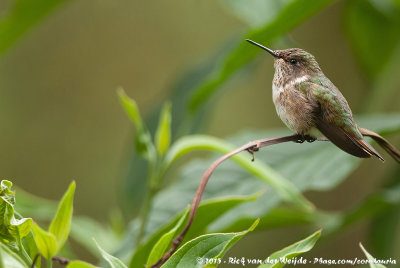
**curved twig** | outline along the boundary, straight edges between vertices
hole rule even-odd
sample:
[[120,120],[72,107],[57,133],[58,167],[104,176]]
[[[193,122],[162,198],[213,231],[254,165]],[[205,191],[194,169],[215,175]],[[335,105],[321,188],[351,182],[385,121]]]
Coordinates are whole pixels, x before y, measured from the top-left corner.
[[32,262],[31,268],[35,268],[35,265],[37,261],[40,256],[40,255],[41,254],[37,253],[34,258]]
[[[258,151],[261,148],[271,145],[287,142],[293,141],[298,142],[303,142],[305,137],[297,134],[294,135],[264,139],[252,141],[244,145],[229,153],[222,156],[218,159],[207,169],[203,175],[199,185],[192,203],[191,209],[188,221],[185,227],[182,231],[172,242],[170,250],[164,254],[162,258],[150,267],[153,268],[158,268],[171,257],[178,247],[183,240],[185,235],[188,231],[193,221],[199,205],[201,198],[203,194],[208,181],[217,166],[227,159],[243,151],[247,151],[253,155],[253,161],[254,159],[254,152]],[[324,141],[327,139],[325,138],[321,138],[316,140]]]

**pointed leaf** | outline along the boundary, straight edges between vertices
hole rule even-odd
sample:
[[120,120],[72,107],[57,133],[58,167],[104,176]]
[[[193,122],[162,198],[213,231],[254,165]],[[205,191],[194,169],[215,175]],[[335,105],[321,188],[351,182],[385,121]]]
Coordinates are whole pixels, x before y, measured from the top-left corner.
[[149,161],[154,161],[155,157],[155,149],[153,144],[151,140],[151,136],[143,123],[140,115],[138,106],[134,100],[128,97],[124,90],[121,87],[117,92],[122,106],[129,117],[133,123],[137,131],[135,139],[137,153],[141,155]]
[[67,191],[62,198],[59,204],[57,212],[50,225],[49,230],[50,233],[54,234],[57,241],[57,252],[61,249],[68,237],[70,231],[72,215],[73,211],[73,201],[75,189],[76,185],[74,180],[70,185]]
[[139,111],[139,109],[134,99],[129,98],[128,96],[122,88],[119,88],[117,91],[121,104],[129,117],[134,124],[137,129],[139,130],[143,128],[143,124]]
[[160,115],[159,123],[155,136],[155,142],[157,150],[159,154],[160,155],[164,155],[168,149],[170,145],[171,137],[171,103],[169,102],[164,105]]
[[369,263],[370,261],[369,266],[372,268],[384,268],[387,267],[381,264],[375,263],[376,259],[365,249],[361,243],[359,245],[364,253],[368,259]]
[[[223,249],[218,255],[213,258],[215,259],[222,259],[228,250],[236,243],[245,235],[249,232],[253,231],[256,228],[260,221],[260,219],[256,219],[252,225],[245,231],[242,232],[237,235],[226,244]],[[214,264],[209,264],[205,266],[203,267],[216,267],[216,265]]]
[[111,268],[127,268],[127,267],[122,261],[115,257],[111,255],[102,249],[94,239],[94,241],[101,255],[104,259],[105,260],[110,264]]
[[207,263],[203,263],[203,260],[215,258],[215,259],[222,258],[227,251],[240,239],[249,232],[254,230],[260,220],[256,220],[248,229],[242,232],[234,233],[219,233],[202,235],[186,243],[174,253],[168,261],[161,266],[163,268],[175,268],[198,267],[202,267]]
[[303,253],[310,251],[314,246],[321,234],[321,230],[320,230],[305,238],[289,246],[270,255],[265,261],[266,263],[258,266],[258,268],[279,268],[285,266],[285,263],[280,261],[282,259],[289,260]]
[[173,239],[176,235],[178,229],[182,226],[186,219],[190,210],[190,207],[188,207],[181,218],[179,220],[177,224],[169,231],[164,234],[157,242],[152,249],[149,255],[147,262],[147,266],[149,267],[160,259],[169,248]]
[[57,243],[55,235],[42,229],[35,223],[33,223],[32,228],[35,237],[35,241],[40,252],[42,256],[43,256],[47,259],[51,259],[55,254],[57,251]]
[[[196,217],[191,227],[185,237],[185,240],[191,239],[203,233],[210,224],[222,215],[231,209],[239,205],[249,201],[253,201],[260,197],[261,193],[260,192],[255,194],[247,196],[228,196],[211,199],[201,202],[197,212]],[[165,213],[165,208],[161,206],[157,206],[157,209],[152,209],[150,218],[152,222],[148,230],[157,230],[157,232],[150,237],[144,244],[137,249],[130,262],[129,267],[142,267],[145,263],[153,247],[160,239],[163,235],[173,228],[182,217],[184,213],[183,211],[176,216],[167,224],[160,228],[160,223],[155,221],[161,221],[160,217],[164,217]],[[182,225],[175,233],[179,233],[183,228]],[[169,196],[164,196],[165,200],[172,198]],[[161,199],[159,202],[162,203]]]

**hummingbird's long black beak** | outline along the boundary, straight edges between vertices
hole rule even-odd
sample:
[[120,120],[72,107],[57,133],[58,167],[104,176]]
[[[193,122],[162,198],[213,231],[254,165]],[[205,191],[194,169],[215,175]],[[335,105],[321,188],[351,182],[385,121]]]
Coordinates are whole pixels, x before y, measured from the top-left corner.
[[275,57],[279,57],[277,53],[273,50],[264,46],[253,41],[248,39],[245,40],[252,44],[257,46],[265,50],[271,54],[271,55]]

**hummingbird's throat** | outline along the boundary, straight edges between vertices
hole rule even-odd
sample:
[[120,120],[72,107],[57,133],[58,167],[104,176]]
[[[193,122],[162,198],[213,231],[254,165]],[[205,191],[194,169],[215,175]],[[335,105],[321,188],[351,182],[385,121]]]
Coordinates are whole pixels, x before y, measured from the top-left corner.
[[274,77],[273,84],[273,98],[274,102],[277,100],[284,91],[292,88],[299,84],[304,82],[310,79],[310,75],[305,75],[298,77],[292,79],[288,81],[282,82],[282,76],[280,76],[277,69]]

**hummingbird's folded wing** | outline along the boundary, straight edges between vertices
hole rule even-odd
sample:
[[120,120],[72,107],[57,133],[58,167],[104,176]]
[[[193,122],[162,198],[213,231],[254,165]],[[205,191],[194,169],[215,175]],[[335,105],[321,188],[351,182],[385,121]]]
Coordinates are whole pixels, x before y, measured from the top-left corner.
[[329,80],[323,82],[330,84],[326,86],[321,83],[311,83],[308,85],[311,89],[307,95],[315,102],[318,104],[314,117],[316,128],[328,138],[331,142],[344,151],[352,155],[363,158],[367,158],[373,155],[384,161],[384,160],[376,150],[364,139],[352,117],[351,109],[343,96],[337,88]]
[[327,137],[331,142],[344,151],[352,155],[363,158],[368,158],[372,155],[377,156],[381,161],[385,161],[376,150],[366,141],[362,138],[360,139],[355,137],[351,134],[347,132],[344,128],[339,127],[326,120],[322,118],[318,118],[316,121],[316,125],[317,129]]

